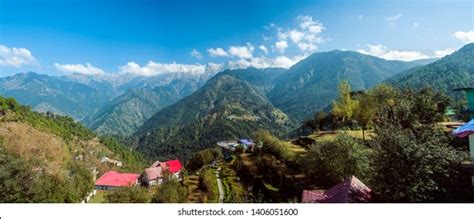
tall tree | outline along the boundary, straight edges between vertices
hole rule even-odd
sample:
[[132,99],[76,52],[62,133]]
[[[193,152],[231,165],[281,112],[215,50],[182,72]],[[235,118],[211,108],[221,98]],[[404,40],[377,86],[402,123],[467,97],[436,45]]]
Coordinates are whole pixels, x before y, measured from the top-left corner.
[[353,115],[356,108],[358,104],[356,100],[352,99],[351,92],[351,88],[350,84],[346,81],[342,81],[339,85],[339,98],[335,101],[333,103],[332,113],[337,117],[338,117],[343,120],[341,121],[344,123],[349,120],[353,118]]

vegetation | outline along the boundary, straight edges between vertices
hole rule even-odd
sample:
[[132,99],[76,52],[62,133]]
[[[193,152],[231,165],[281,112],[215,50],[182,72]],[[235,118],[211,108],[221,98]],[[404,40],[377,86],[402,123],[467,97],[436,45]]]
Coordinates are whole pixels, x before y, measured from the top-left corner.
[[104,136],[100,138],[100,142],[109,148],[114,154],[119,155],[123,162],[126,164],[125,169],[129,171],[135,172],[136,171],[142,171],[145,166],[146,168],[146,163],[143,161],[145,161],[143,157],[139,152],[135,151],[131,148],[130,149],[126,149],[124,145],[121,144],[117,138],[110,136]]
[[295,155],[293,151],[290,150],[291,144],[287,142],[283,141],[272,135],[267,131],[259,131],[257,134],[256,138],[258,141],[263,143],[262,151],[275,156],[279,159],[281,159],[287,161],[293,159]]
[[164,180],[162,184],[158,186],[157,190],[153,196],[152,198],[152,202],[157,203],[183,203],[187,201],[188,189],[183,185],[181,183],[174,179],[170,179],[168,180]]
[[398,61],[390,61],[350,51],[341,51],[337,50],[328,52],[316,53],[299,62],[276,79],[274,87],[270,92],[268,96],[274,106],[280,109],[292,118],[300,122],[310,118],[315,112],[326,109],[337,96],[335,91],[342,80],[346,80],[355,90],[362,90],[371,88],[384,80],[417,64]]
[[[7,195],[0,197],[0,202],[81,202],[92,190],[94,185],[92,174],[93,169],[102,169],[99,159],[102,155],[116,156],[107,146],[97,141],[94,133],[68,117],[59,116],[49,113],[40,113],[31,111],[29,107],[19,105],[13,98],[0,98],[0,126],[5,130],[0,133],[0,154],[2,165],[0,188]],[[108,139],[105,143],[117,152],[126,150],[117,145],[111,145],[112,140]],[[127,152],[122,152],[121,156],[130,157]],[[135,162],[140,162],[139,157],[135,157]]]
[[273,106],[263,94],[260,88],[255,85],[224,72],[210,79],[206,84],[193,94],[162,110],[141,127],[135,136],[141,138],[137,149],[151,158],[156,159],[167,159],[171,157],[178,157],[182,159],[188,159],[197,151],[214,146],[217,141],[254,137],[255,130],[262,128],[269,130],[271,133],[282,136],[295,127],[294,121]]
[[93,187],[91,173],[82,166],[76,163],[71,163],[71,172],[65,179],[58,176],[48,175],[38,175],[37,172],[42,170],[37,169],[31,164],[14,155],[9,153],[0,147],[0,192],[2,195],[0,202],[5,203],[54,203],[80,202]]
[[199,182],[202,190],[206,192],[207,194],[207,200],[210,202],[217,202],[218,200],[218,194],[217,181],[215,173],[215,170],[211,168],[208,168],[201,173],[199,178]]
[[223,155],[220,148],[209,148],[211,149],[207,149],[199,151],[193,155],[189,161],[186,166],[189,171],[194,171],[198,170],[204,166],[212,163],[212,162],[223,158]]
[[67,79],[63,77],[57,77],[30,72],[26,73],[22,73],[0,79],[0,95],[5,96],[12,97],[18,100],[21,104],[32,106],[36,111],[45,112],[53,112],[56,114],[66,115],[78,120],[97,110],[112,98],[115,94],[115,92],[108,83],[103,83],[99,85],[92,86]]
[[[115,135],[130,136],[153,115],[163,108],[172,104],[182,98],[175,86],[170,85],[168,86],[161,86],[154,89],[148,87],[136,89],[132,89],[117,97],[103,108],[92,115],[85,119],[84,123],[92,129],[99,133],[109,135]],[[193,81],[191,82],[198,83]]]
[[108,192],[105,196],[105,201],[109,203],[146,203],[150,201],[150,195],[147,189],[143,187],[124,187],[120,188],[117,188],[112,191]]
[[399,74],[387,80],[387,82],[397,87],[404,88],[413,88],[418,89],[430,87],[443,92],[448,95],[457,99],[460,99],[464,97],[463,92],[453,91],[453,89],[467,87],[471,86],[474,63],[474,42],[466,45],[451,55],[445,57],[440,60],[425,66],[410,69]]
[[311,147],[304,159],[304,166],[309,177],[314,180],[315,184],[324,188],[328,188],[340,182],[346,178],[355,175],[364,182],[370,185],[372,181],[372,150],[363,145],[356,139],[349,136],[340,134],[333,140],[319,142]]

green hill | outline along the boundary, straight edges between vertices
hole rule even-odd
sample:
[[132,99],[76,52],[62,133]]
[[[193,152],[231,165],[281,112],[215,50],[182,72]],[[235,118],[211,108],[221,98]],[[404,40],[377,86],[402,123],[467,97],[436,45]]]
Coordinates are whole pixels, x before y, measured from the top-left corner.
[[[213,146],[217,141],[234,139],[242,137],[252,137],[258,129],[267,129],[278,135],[283,135],[296,126],[293,120],[272,105],[265,96],[262,89],[246,80],[238,79],[235,74],[239,75],[240,70],[236,71],[227,70],[210,79],[203,87],[193,94],[158,112],[139,129],[135,135],[140,139],[138,149],[144,154],[153,158],[189,157],[189,155],[201,149]],[[250,69],[248,70],[258,74],[265,74],[262,70]]]
[[0,195],[0,202],[39,202],[43,203],[54,202],[79,202],[94,188],[93,173],[94,169],[100,174],[117,167],[102,163],[100,159],[104,156],[122,161],[127,170],[140,169],[143,162],[138,154],[122,147],[114,139],[100,139],[91,131],[69,117],[60,116],[48,113],[44,114],[32,111],[27,107],[20,105],[12,98],[7,99],[0,97]]
[[269,94],[269,98],[274,105],[290,116],[300,121],[312,116],[315,112],[324,108],[337,96],[337,86],[341,80],[346,80],[350,83],[354,90],[360,90],[372,87],[385,79],[411,67],[416,66],[418,63],[413,63],[398,61],[390,61],[371,56],[361,54],[356,52],[335,50],[335,51],[316,53],[310,56],[296,64],[275,80],[275,86]]
[[22,104],[31,106],[34,110],[42,112],[53,112],[57,114],[70,116],[78,120],[82,119],[89,114],[96,111],[111,100],[115,95],[113,89],[104,85],[104,87],[92,87],[85,84],[75,82],[62,79],[62,78],[29,72],[30,73],[22,73],[0,79],[0,95],[7,97],[12,97],[18,100]]
[[162,87],[159,87],[154,89],[147,88],[133,89],[121,95],[115,99],[106,107],[102,109],[86,120],[85,122],[87,126],[99,133],[106,134],[110,134],[126,136],[132,135],[141,125],[162,108],[174,103],[181,98],[179,95]]
[[429,86],[442,91],[454,97],[459,98],[463,97],[463,93],[453,91],[453,89],[465,87],[474,86],[473,76],[474,74],[474,43],[466,45],[454,53],[428,65],[414,68],[403,72],[387,80],[387,82],[396,86],[401,87],[421,88]]

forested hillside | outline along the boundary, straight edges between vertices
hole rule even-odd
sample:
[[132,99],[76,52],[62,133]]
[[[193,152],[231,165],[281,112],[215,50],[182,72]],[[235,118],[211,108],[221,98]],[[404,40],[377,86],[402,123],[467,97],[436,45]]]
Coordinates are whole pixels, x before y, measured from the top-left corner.
[[143,160],[138,154],[125,148],[112,139],[100,139],[91,131],[68,117],[58,116],[50,113],[44,114],[31,111],[29,107],[21,106],[12,98],[0,98],[0,194],[0,202],[79,202],[94,188],[94,170],[101,174],[112,167],[100,162],[101,157],[105,156],[123,161],[128,169],[135,169],[142,165]]
[[[135,135],[140,138],[139,150],[148,156],[161,159],[175,157],[187,157],[192,153],[201,149],[213,146],[217,141],[228,140],[245,137],[252,137],[258,129],[266,129],[277,135],[284,135],[296,126],[295,122],[285,114],[273,106],[264,95],[263,90],[247,81],[236,78],[231,72],[226,71],[211,79],[198,91],[186,98],[160,111],[141,127]],[[254,68],[249,71],[259,71]]]
[[411,67],[416,66],[417,63],[404,62],[400,61],[390,61],[375,57],[361,54],[356,52],[335,50],[335,51],[316,53],[310,56],[291,67],[290,69],[276,79],[276,84],[269,94],[269,98],[274,105],[281,110],[297,120],[302,121],[312,116],[314,112],[320,110],[329,105],[336,96],[337,85],[343,80],[347,80],[355,90],[361,90],[369,88],[379,83],[385,79]]
[[395,76],[387,80],[387,82],[399,87],[408,87],[415,88],[432,87],[448,94],[453,97],[460,98],[465,95],[461,92],[452,91],[456,88],[462,88],[472,86],[474,85],[473,74],[474,76],[474,43],[466,45],[462,48],[452,54],[445,57],[440,60],[427,65],[410,69]]

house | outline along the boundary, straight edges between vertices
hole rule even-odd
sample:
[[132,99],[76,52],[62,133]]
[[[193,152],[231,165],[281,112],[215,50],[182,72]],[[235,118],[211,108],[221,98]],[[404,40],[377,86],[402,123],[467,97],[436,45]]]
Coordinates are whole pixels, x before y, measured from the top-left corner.
[[157,185],[161,184],[163,179],[165,175],[165,171],[169,171],[169,174],[170,172],[172,178],[177,179],[181,179],[179,175],[182,168],[182,163],[178,160],[168,160],[170,161],[163,162],[157,161],[153,163],[150,167],[146,169],[140,178],[141,181],[148,186]]
[[123,166],[123,163],[120,161],[111,159],[105,156],[101,158],[101,163],[110,163],[116,166],[121,167]]
[[253,151],[255,144],[251,139],[241,139],[237,141],[223,141],[217,142],[217,145],[222,148],[228,150],[233,151],[237,150],[235,149],[240,146],[245,150]]
[[355,177],[356,176],[351,176],[340,183],[325,191],[317,190],[304,190],[302,194],[302,203],[364,203],[369,202],[372,198],[372,192],[370,188],[369,188]]
[[119,173],[114,171],[111,171],[107,172],[98,179],[96,180],[95,185],[96,189],[99,190],[111,190],[118,187],[129,187],[134,186],[138,183],[138,179],[140,175],[141,174],[127,173]]
[[465,162],[463,166],[465,171],[471,178],[471,184],[474,189],[474,119],[472,119],[472,120],[462,126],[457,128],[458,129],[453,130],[452,134],[456,137],[461,138],[466,138],[467,136],[469,143],[469,152],[470,162]]

